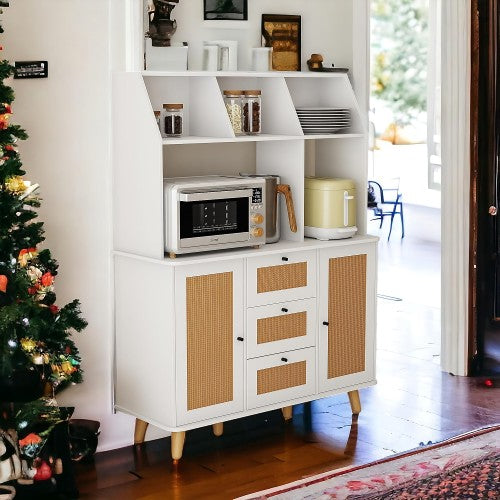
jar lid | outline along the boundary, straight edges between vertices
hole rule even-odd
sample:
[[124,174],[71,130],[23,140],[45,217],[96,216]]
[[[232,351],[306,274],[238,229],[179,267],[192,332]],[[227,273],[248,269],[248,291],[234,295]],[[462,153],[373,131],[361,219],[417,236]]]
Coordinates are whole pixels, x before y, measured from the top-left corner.
[[165,109],[169,109],[178,110],[183,109],[183,104],[163,104],[163,108]]
[[262,94],[261,90],[245,90],[244,93],[244,95],[249,96],[258,96]]
[[222,93],[227,96],[240,96],[244,94],[245,93],[241,90],[226,90]]

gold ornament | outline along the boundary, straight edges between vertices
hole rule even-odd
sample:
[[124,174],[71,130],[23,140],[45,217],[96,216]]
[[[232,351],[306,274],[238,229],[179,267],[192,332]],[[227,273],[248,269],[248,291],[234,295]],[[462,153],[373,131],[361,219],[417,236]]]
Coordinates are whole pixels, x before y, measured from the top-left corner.
[[30,353],[35,349],[37,344],[36,344],[35,340],[34,340],[30,338],[22,338],[21,341],[21,346],[23,350],[29,353]]
[[27,188],[21,176],[13,176],[8,178],[5,182],[5,186],[7,191],[14,193],[20,193],[24,192]]
[[61,363],[61,368],[63,372],[67,375],[71,375],[75,370],[75,369],[71,364],[69,361],[63,361],[65,362]]

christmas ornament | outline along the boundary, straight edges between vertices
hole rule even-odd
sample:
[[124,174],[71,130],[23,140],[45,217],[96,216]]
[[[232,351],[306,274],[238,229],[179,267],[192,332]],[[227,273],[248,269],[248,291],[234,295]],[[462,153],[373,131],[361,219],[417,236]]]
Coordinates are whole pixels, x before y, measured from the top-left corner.
[[36,345],[36,341],[31,338],[22,338],[21,341],[21,346],[25,352],[31,353],[35,348],[37,344]]
[[4,275],[0,275],[0,292],[6,293],[7,288],[8,280],[7,276]]
[[46,273],[42,275],[41,280],[42,286],[46,287],[50,287],[53,283],[54,282],[54,278],[50,272],[46,272]]
[[15,193],[19,193],[24,192],[27,188],[21,176],[12,176],[7,179],[5,183],[5,187],[8,192]]
[[35,476],[32,478],[36,481],[42,481],[50,479],[52,476],[52,471],[50,467],[47,463],[46,461],[42,461],[40,465],[37,469]]
[[18,259],[19,264],[21,267],[25,267],[27,265],[28,261],[32,259],[37,256],[37,252],[36,248],[29,248],[27,249],[22,249],[19,254]]
[[42,278],[42,271],[36,267],[34,266],[30,266],[27,271],[27,274],[30,279],[32,283],[35,283]]
[[23,448],[30,445],[35,445],[41,442],[42,440],[40,436],[34,433],[29,433],[24,439],[20,440],[19,441],[19,445],[22,449]]

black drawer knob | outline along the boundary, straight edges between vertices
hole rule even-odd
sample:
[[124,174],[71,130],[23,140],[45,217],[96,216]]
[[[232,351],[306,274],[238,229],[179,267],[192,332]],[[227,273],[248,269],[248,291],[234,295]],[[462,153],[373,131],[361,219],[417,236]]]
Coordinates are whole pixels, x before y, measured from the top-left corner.
[[325,321],[323,323],[324,326],[329,326],[329,322]]
[[288,311],[288,309],[286,308],[282,308],[281,311],[285,313],[289,312]]
[[288,362],[288,359],[283,357],[282,359],[281,357],[281,361],[286,362]]
[[244,340],[244,338],[242,337],[237,337],[237,340],[241,342],[245,341]]
[[287,262],[289,260],[288,257],[282,257],[282,261],[283,261]]

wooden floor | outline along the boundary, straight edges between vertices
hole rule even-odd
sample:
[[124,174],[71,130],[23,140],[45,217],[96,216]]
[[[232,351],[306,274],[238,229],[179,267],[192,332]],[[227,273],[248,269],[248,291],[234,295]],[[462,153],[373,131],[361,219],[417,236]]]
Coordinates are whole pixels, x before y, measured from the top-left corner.
[[[485,388],[482,380],[457,377],[441,372],[439,365],[439,307],[429,299],[429,294],[404,295],[404,286],[398,289],[397,276],[409,277],[397,269],[392,282],[386,268],[382,281],[385,287],[380,293],[403,298],[400,302],[383,297],[379,301],[377,372],[378,385],[360,392],[363,409],[357,421],[352,420],[347,396],[343,395],[295,407],[293,423],[283,424],[281,412],[273,412],[226,423],[224,436],[215,438],[210,427],[188,432],[184,456],[177,468],[173,467],[169,458],[170,439],[148,442],[139,449],[131,447],[98,454],[93,464],[77,464],[77,475],[82,499],[208,499],[228,499],[348,465],[364,463],[446,438],[486,425],[500,422],[500,388]],[[424,266],[419,266],[412,278],[412,294],[418,285],[433,292],[439,285],[439,275],[435,273],[436,248],[423,245],[429,262]],[[413,248],[407,269],[415,267],[412,262],[422,262],[422,256]],[[402,243],[394,238],[390,252]],[[405,239],[405,249],[411,248],[411,238]],[[387,247],[381,247],[381,264]]]

